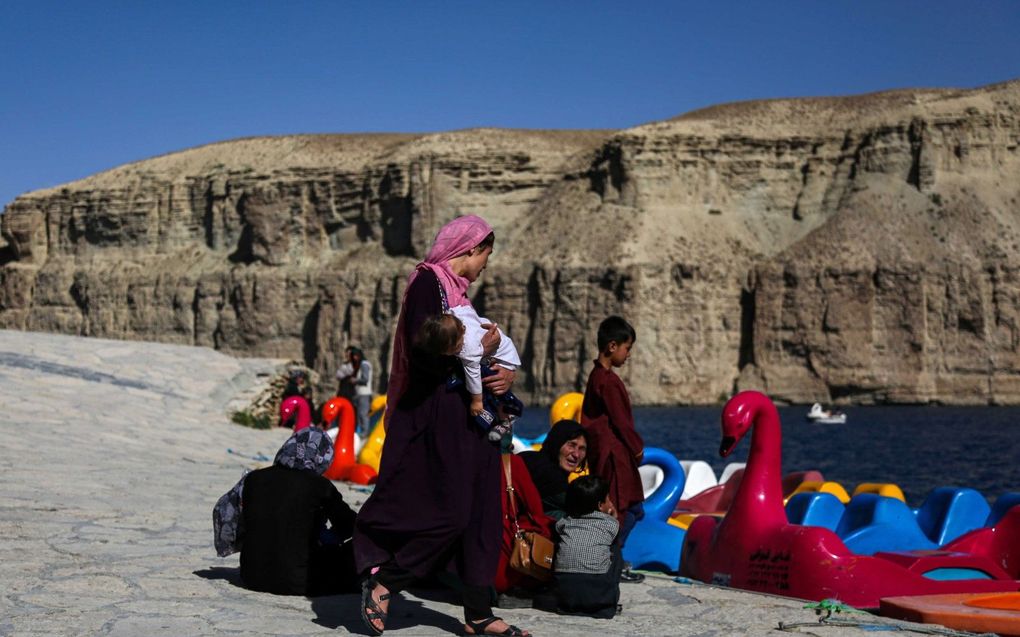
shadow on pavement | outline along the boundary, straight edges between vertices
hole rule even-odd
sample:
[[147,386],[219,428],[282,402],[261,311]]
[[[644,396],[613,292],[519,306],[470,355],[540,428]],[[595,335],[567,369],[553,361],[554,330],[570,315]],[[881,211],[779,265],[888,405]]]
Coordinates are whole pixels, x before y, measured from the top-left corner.
[[[361,619],[361,594],[344,594],[313,597],[308,597],[314,617],[311,621],[316,624],[331,629],[343,628],[352,634],[372,635]],[[392,600],[391,613],[387,621],[387,630],[407,628],[418,626],[431,626],[459,635],[464,628],[459,618],[425,607],[423,602],[397,595]],[[240,577],[240,567],[213,566],[208,568],[194,571],[194,575],[210,580],[223,580],[239,588],[245,589]],[[457,592],[441,588],[414,588],[414,594],[427,600],[446,602],[456,606],[460,605],[460,596]]]
[[229,567],[216,566],[205,569],[193,571],[194,575],[210,580],[224,580],[237,587],[244,588],[240,575],[240,571],[239,567]]
[[[313,623],[332,629],[342,626],[348,631],[355,634],[369,635],[373,634],[361,620],[361,595],[336,595],[323,597],[310,598],[312,609],[316,616]],[[456,634],[461,634],[464,625],[456,618],[428,608],[420,601],[407,599],[400,595],[395,595],[391,601],[390,614],[386,623],[386,631],[420,626],[432,626]]]

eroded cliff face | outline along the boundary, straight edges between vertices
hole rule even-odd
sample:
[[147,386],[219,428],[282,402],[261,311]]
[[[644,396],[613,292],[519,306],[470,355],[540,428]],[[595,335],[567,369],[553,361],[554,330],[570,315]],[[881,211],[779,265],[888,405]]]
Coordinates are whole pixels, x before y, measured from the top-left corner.
[[772,101],[727,105],[620,132],[474,130],[430,135],[316,136],[237,140],[157,157],[14,200],[0,219],[0,327],[208,345],[238,354],[300,358],[330,379],[344,345],[355,343],[387,368],[391,334],[407,275],[440,225],[460,213],[481,213],[497,230],[497,249],[475,293],[475,305],[514,337],[524,360],[520,389],[536,403],[582,387],[595,352],[595,327],[611,312],[627,316],[638,330],[638,346],[623,373],[636,403],[713,403],[736,389],[758,388],[787,401],[1020,403],[1018,344],[1020,209],[1020,82],[967,91],[908,91],[847,98]]

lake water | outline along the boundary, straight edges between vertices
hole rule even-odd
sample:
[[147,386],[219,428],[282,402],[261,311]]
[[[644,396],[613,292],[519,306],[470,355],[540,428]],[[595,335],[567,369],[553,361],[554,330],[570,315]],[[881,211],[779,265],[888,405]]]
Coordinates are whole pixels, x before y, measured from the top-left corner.
[[[846,425],[819,425],[805,419],[808,406],[779,408],[783,431],[783,474],[799,470],[818,469],[827,479],[841,483],[850,493],[861,482],[898,483],[912,506],[918,506],[930,491],[939,486],[959,486],[975,488],[991,501],[1006,491],[1020,491],[1020,407],[958,407],[890,406],[849,407],[842,409],[848,416]],[[747,461],[749,434],[728,459],[718,457],[721,407],[635,408],[635,422],[647,445],[664,448],[682,459],[706,460],[718,474],[727,463]],[[548,428],[548,409],[528,409],[517,428],[523,436],[534,436]]]

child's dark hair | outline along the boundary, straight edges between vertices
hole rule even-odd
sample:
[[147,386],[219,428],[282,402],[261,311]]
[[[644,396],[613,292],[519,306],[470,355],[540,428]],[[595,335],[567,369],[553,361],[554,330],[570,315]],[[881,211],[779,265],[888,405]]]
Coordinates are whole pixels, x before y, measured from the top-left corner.
[[621,317],[613,315],[607,318],[600,323],[597,334],[597,344],[600,352],[605,350],[611,342],[622,344],[629,340],[633,342],[636,340],[636,333],[634,329],[626,320]]
[[450,314],[440,314],[428,318],[424,321],[415,338],[415,344],[420,348],[432,354],[439,355],[449,354],[456,344],[460,335],[461,322],[458,318]]
[[566,494],[565,511],[568,516],[576,518],[589,514],[597,510],[601,502],[605,500],[609,492],[609,483],[598,476],[592,475],[586,475],[576,479],[569,484]]

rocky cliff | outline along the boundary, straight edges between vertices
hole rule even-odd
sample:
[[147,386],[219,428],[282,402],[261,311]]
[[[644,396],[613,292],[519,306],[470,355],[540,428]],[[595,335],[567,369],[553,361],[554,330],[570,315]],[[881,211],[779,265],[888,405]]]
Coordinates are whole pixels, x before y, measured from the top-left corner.
[[512,334],[524,358],[521,392],[540,402],[582,386],[594,353],[594,327],[610,312],[628,316],[639,332],[635,354],[623,371],[636,403],[711,403],[739,388],[759,388],[784,401],[1020,403],[1020,257],[1020,81],[972,90],[913,90],[843,98],[763,101],[724,105],[620,132],[474,130],[425,135],[322,135],[234,140],[153,158],[15,199],[0,220],[0,327],[208,345],[236,354],[300,358],[329,378],[344,344],[358,343],[373,361],[388,362],[389,340],[406,275],[442,222],[467,211],[484,215],[497,230],[497,249],[475,293],[476,306]]

